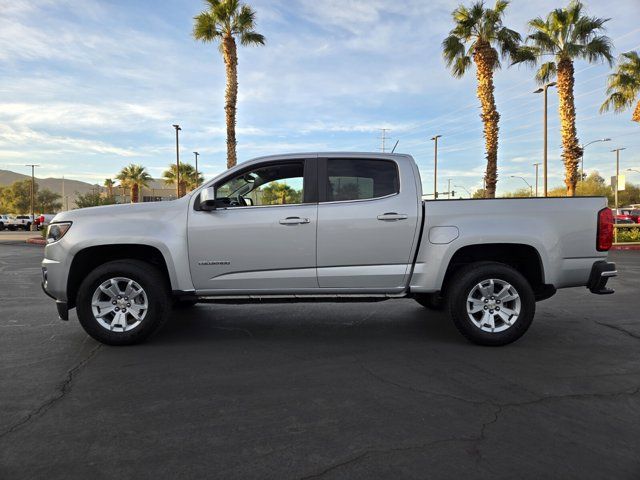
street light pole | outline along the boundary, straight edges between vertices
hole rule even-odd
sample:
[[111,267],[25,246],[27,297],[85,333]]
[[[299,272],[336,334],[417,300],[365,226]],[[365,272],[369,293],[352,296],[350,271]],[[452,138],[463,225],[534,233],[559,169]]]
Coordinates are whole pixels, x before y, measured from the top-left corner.
[[625,150],[625,147],[620,147],[611,151],[616,153],[616,169],[614,197],[614,205],[615,213],[617,216],[618,202],[619,179],[619,169],[620,151]]
[[193,152],[195,156],[195,171],[196,183],[196,187],[200,186],[199,185],[198,166],[198,159],[199,153],[197,152]]
[[434,199],[438,200],[437,178],[437,172],[438,150],[438,139],[442,137],[442,135],[436,135],[430,139],[435,142],[434,143]]
[[548,88],[556,85],[556,82],[551,82],[546,84],[541,88],[537,89],[534,93],[544,93],[544,114],[543,118],[544,132],[543,163],[544,189],[544,196],[547,197],[548,193]]
[[27,167],[31,167],[31,181],[30,196],[31,218],[31,225],[30,230],[35,232],[36,227],[34,222],[35,218],[34,206],[35,194],[35,178],[34,171],[35,167],[41,166],[37,164],[28,164]]
[[584,181],[584,152],[587,146],[588,146],[595,143],[602,142],[606,142],[611,141],[611,138],[602,138],[604,139],[599,139],[589,142],[585,144],[581,145],[582,154],[581,155],[581,181]]
[[530,197],[533,197],[533,188],[532,186],[524,177],[511,175],[510,178],[518,178],[522,180],[528,186],[530,190]]
[[538,197],[538,186],[539,170],[539,166],[542,164],[540,163],[534,163],[535,171],[535,196]]
[[448,179],[447,195],[447,199],[450,199],[451,197],[451,178]]
[[176,193],[176,199],[180,198],[180,174],[179,170],[180,166],[179,155],[179,131],[181,131],[181,127],[175,123],[173,126],[175,128],[176,136]]

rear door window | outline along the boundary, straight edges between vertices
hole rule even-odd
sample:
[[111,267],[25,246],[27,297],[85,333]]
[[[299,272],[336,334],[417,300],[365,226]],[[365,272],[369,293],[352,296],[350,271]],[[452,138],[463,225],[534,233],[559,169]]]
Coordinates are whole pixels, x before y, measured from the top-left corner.
[[382,160],[348,159],[327,159],[326,201],[347,201],[373,199],[388,196],[399,192],[399,177],[396,163],[392,161]]

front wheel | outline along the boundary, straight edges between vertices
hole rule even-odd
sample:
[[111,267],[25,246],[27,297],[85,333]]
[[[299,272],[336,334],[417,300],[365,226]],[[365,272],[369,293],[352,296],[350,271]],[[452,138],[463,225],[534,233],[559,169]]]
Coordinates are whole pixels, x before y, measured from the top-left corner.
[[151,264],[135,260],[123,260],[109,262],[93,270],[81,284],[77,299],[77,312],[80,323],[87,333],[95,339],[109,345],[129,345],[141,342],[157,331],[167,318],[170,307],[168,288],[162,272]]
[[451,281],[448,299],[449,312],[458,330],[469,340],[480,345],[498,346],[508,344],[520,338],[530,326],[535,314],[535,299],[533,290],[527,280],[515,269],[505,264],[489,262],[479,262],[463,267]]

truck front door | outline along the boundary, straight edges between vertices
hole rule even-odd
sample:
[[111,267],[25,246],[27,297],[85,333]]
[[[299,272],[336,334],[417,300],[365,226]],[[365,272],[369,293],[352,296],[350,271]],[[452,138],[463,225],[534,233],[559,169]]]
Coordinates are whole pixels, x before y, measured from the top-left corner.
[[318,289],[316,270],[316,247],[317,203],[315,191],[317,187],[316,158],[270,161],[248,167],[218,181],[215,186],[216,199],[223,198],[230,204],[227,208],[210,211],[198,210],[199,200],[195,199],[196,207],[190,214],[188,226],[189,258],[192,280],[197,291],[202,294],[210,293],[215,294],[280,293]]

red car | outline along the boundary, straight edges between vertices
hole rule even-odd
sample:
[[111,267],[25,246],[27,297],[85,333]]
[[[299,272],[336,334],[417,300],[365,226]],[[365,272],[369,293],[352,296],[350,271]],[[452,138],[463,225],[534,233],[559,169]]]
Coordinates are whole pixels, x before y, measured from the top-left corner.
[[627,209],[623,208],[617,210],[617,214],[615,216],[615,222],[618,223],[628,224],[633,223],[635,224],[640,223],[640,209]]

